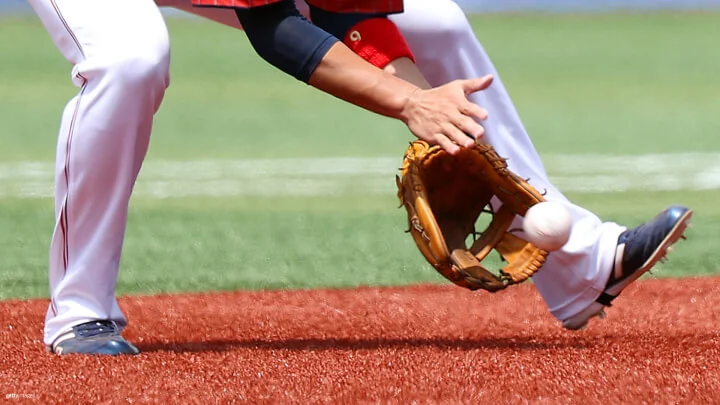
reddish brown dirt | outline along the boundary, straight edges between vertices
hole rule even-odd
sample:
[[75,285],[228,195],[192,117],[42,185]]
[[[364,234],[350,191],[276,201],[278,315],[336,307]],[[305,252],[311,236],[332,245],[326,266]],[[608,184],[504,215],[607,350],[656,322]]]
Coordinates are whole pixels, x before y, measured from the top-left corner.
[[264,403],[581,403],[585,404],[656,403],[720,403],[720,278],[699,279],[642,281],[628,289],[609,312],[606,320],[593,322],[585,332],[563,331],[549,314],[531,285],[519,286],[495,295],[473,293],[451,286],[420,286],[408,288],[366,288],[347,290],[291,291],[124,297],[120,302],[132,322],[125,335],[144,352],[138,357],[107,358],[76,356],[59,357],[45,353],[40,338],[46,300],[0,302],[0,402],[85,403],[218,403],[239,402]]

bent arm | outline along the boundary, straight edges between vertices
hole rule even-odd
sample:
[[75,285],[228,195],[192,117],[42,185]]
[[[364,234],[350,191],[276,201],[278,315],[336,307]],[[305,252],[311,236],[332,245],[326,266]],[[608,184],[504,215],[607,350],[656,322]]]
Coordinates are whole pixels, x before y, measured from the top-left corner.
[[379,114],[399,119],[407,124],[405,108],[410,98],[419,88],[415,85],[376,67],[366,62],[341,43],[337,43],[329,51],[316,68],[310,79],[309,84],[334,96]]
[[357,55],[331,34],[306,20],[296,8],[292,0],[287,0],[276,4],[246,9],[237,9],[236,12],[254,49],[263,59],[284,72],[306,83],[338,98],[379,114],[406,121],[403,115],[403,110],[408,98],[419,88],[372,65]]
[[[360,51],[373,56],[389,56],[380,58],[385,70],[379,68],[359,56],[336,37],[308,21],[299,13],[292,0],[283,0],[279,3],[245,9],[235,9],[253,47],[260,56],[274,66],[308,84],[336,97],[373,112],[400,120],[405,123],[414,135],[433,144],[439,144],[450,153],[458,153],[460,146],[469,147],[474,145],[474,139],[483,135],[484,129],[476,120],[485,120],[488,112],[468,100],[468,94],[488,88],[492,81],[492,76],[465,80],[458,80],[436,88],[430,88],[409,57],[390,57],[404,54],[391,48],[389,53],[379,52],[371,45],[368,52]],[[350,46],[368,49],[367,44],[360,40]],[[371,35],[376,34],[377,25],[373,25],[365,32]],[[380,19],[368,24],[385,23]],[[402,38],[398,31],[398,39]]]

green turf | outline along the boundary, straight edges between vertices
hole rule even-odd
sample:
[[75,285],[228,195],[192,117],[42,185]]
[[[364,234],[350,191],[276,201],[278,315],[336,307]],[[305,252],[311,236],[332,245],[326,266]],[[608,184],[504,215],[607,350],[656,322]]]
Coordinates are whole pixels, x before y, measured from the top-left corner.
[[[541,153],[575,153],[630,154],[685,151],[720,151],[718,112],[720,108],[720,57],[715,47],[718,14],[641,14],[633,15],[570,16],[554,15],[473,17],[474,26],[501,73]],[[445,282],[425,264],[404,230],[404,215],[393,196],[316,198],[249,198],[134,199],[119,285],[120,293],[144,293],[192,290],[405,284],[421,281]],[[253,54],[243,34],[205,22],[171,20],[169,27],[173,42],[172,83],[158,118],[148,161],[262,157],[399,156],[410,136],[401,124],[345,105],[273,70]],[[66,101],[76,92],[69,81],[70,67],[57,53],[42,27],[34,19],[0,20],[0,35],[14,40],[0,42],[0,122],[4,123],[0,144],[0,162],[53,160],[58,118]],[[720,273],[717,230],[720,225],[720,190],[684,192],[577,194],[569,195],[606,219],[636,225],[672,202],[691,204],[698,211],[690,241],[679,246],[669,263],[661,266],[660,277]],[[0,281],[0,298],[47,296],[46,269],[48,244],[53,224],[51,200],[0,198]]]
[[[404,213],[392,198],[272,199],[259,198],[140,200],[133,203],[119,287],[121,293],[140,293],[219,289],[292,288],[308,288],[320,286],[392,285],[420,282],[444,282],[423,260],[407,235],[401,231],[406,227]],[[686,194],[662,192],[651,193],[581,194],[572,196],[576,202],[598,213],[603,219],[633,226],[647,219],[667,205],[678,202],[689,204],[696,210],[695,224],[688,234],[691,240],[680,244],[671,257],[671,261],[658,267],[657,276],[688,276],[720,273],[720,253],[716,248],[720,223],[719,190]],[[0,199],[0,228],[6,231],[0,237],[4,252],[0,260],[0,279],[4,280],[0,298],[46,296],[46,260],[51,222],[51,203],[45,200],[24,201]]]
[[[544,153],[572,153],[592,151],[599,153],[635,153],[720,150],[720,121],[715,119],[720,108],[720,53],[716,52],[717,13],[700,14],[650,14],[579,16],[549,15],[473,17],[475,29],[498,68],[539,150]],[[173,48],[172,83],[158,118],[149,158],[189,158],[311,156],[370,156],[398,151],[409,137],[402,125],[339,102],[276,71],[255,55],[242,32],[208,22],[172,20],[169,25]],[[16,39],[0,44],[3,62],[0,66],[0,120],[4,127],[0,160],[52,159],[57,121],[65,102],[76,91],[69,81],[70,67],[58,54],[41,26],[33,20],[6,20],[0,26],[0,36]]]
[[556,15],[540,17],[534,16],[483,17],[475,20],[478,35],[497,66],[540,152],[573,153],[591,151],[602,153],[643,153],[691,150],[719,150],[720,121],[715,118],[720,108],[720,75],[720,53],[716,52],[719,14],[666,14],[593,15],[579,16]]

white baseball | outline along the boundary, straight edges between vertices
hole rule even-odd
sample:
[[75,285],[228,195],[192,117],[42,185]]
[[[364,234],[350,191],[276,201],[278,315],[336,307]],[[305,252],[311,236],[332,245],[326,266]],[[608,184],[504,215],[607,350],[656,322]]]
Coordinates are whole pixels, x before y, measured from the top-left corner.
[[531,207],[526,213],[523,223],[523,229],[526,235],[528,241],[532,243],[539,248],[546,251],[553,251],[562,248],[567,242],[570,236],[572,225],[572,217],[568,210],[562,205],[558,203],[546,201],[537,204]]

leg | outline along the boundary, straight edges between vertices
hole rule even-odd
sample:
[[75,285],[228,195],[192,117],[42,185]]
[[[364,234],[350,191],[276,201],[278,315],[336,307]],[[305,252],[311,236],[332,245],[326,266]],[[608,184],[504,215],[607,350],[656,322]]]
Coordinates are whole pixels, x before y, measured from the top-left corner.
[[496,79],[489,89],[473,95],[473,100],[487,109],[490,117],[486,122],[486,138],[502,156],[509,157],[509,167],[523,177],[530,178],[533,185],[540,190],[547,190],[547,199],[563,203],[570,211],[575,221],[570,239],[563,249],[552,253],[544,267],[534,278],[535,285],[554,316],[561,320],[567,319],[581,311],[597,299],[604,290],[613,265],[618,237],[625,228],[613,223],[603,223],[597,216],[585,209],[573,204],[551,184],[541,161],[491,61],[474,34],[462,10],[451,0],[406,0],[406,13],[391,17],[404,34],[417,59],[417,65],[432,85],[437,86],[456,79],[476,77],[492,73]]
[[169,81],[169,40],[162,16],[152,0],[57,0],[51,1],[29,0],[60,51],[73,66],[71,79],[81,90],[66,106],[62,119],[57,149],[55,202],[56,224],[51,244],[49,271],[51,302],[46,317],[44,343],[49,346],[58,343],[59,336],[67,337],[73,326],[92,321],[113,321],[120,329],[127,324],[115,298],[116,282],[127,219],[129,199],[148,147],[153,117],[160,104]]

